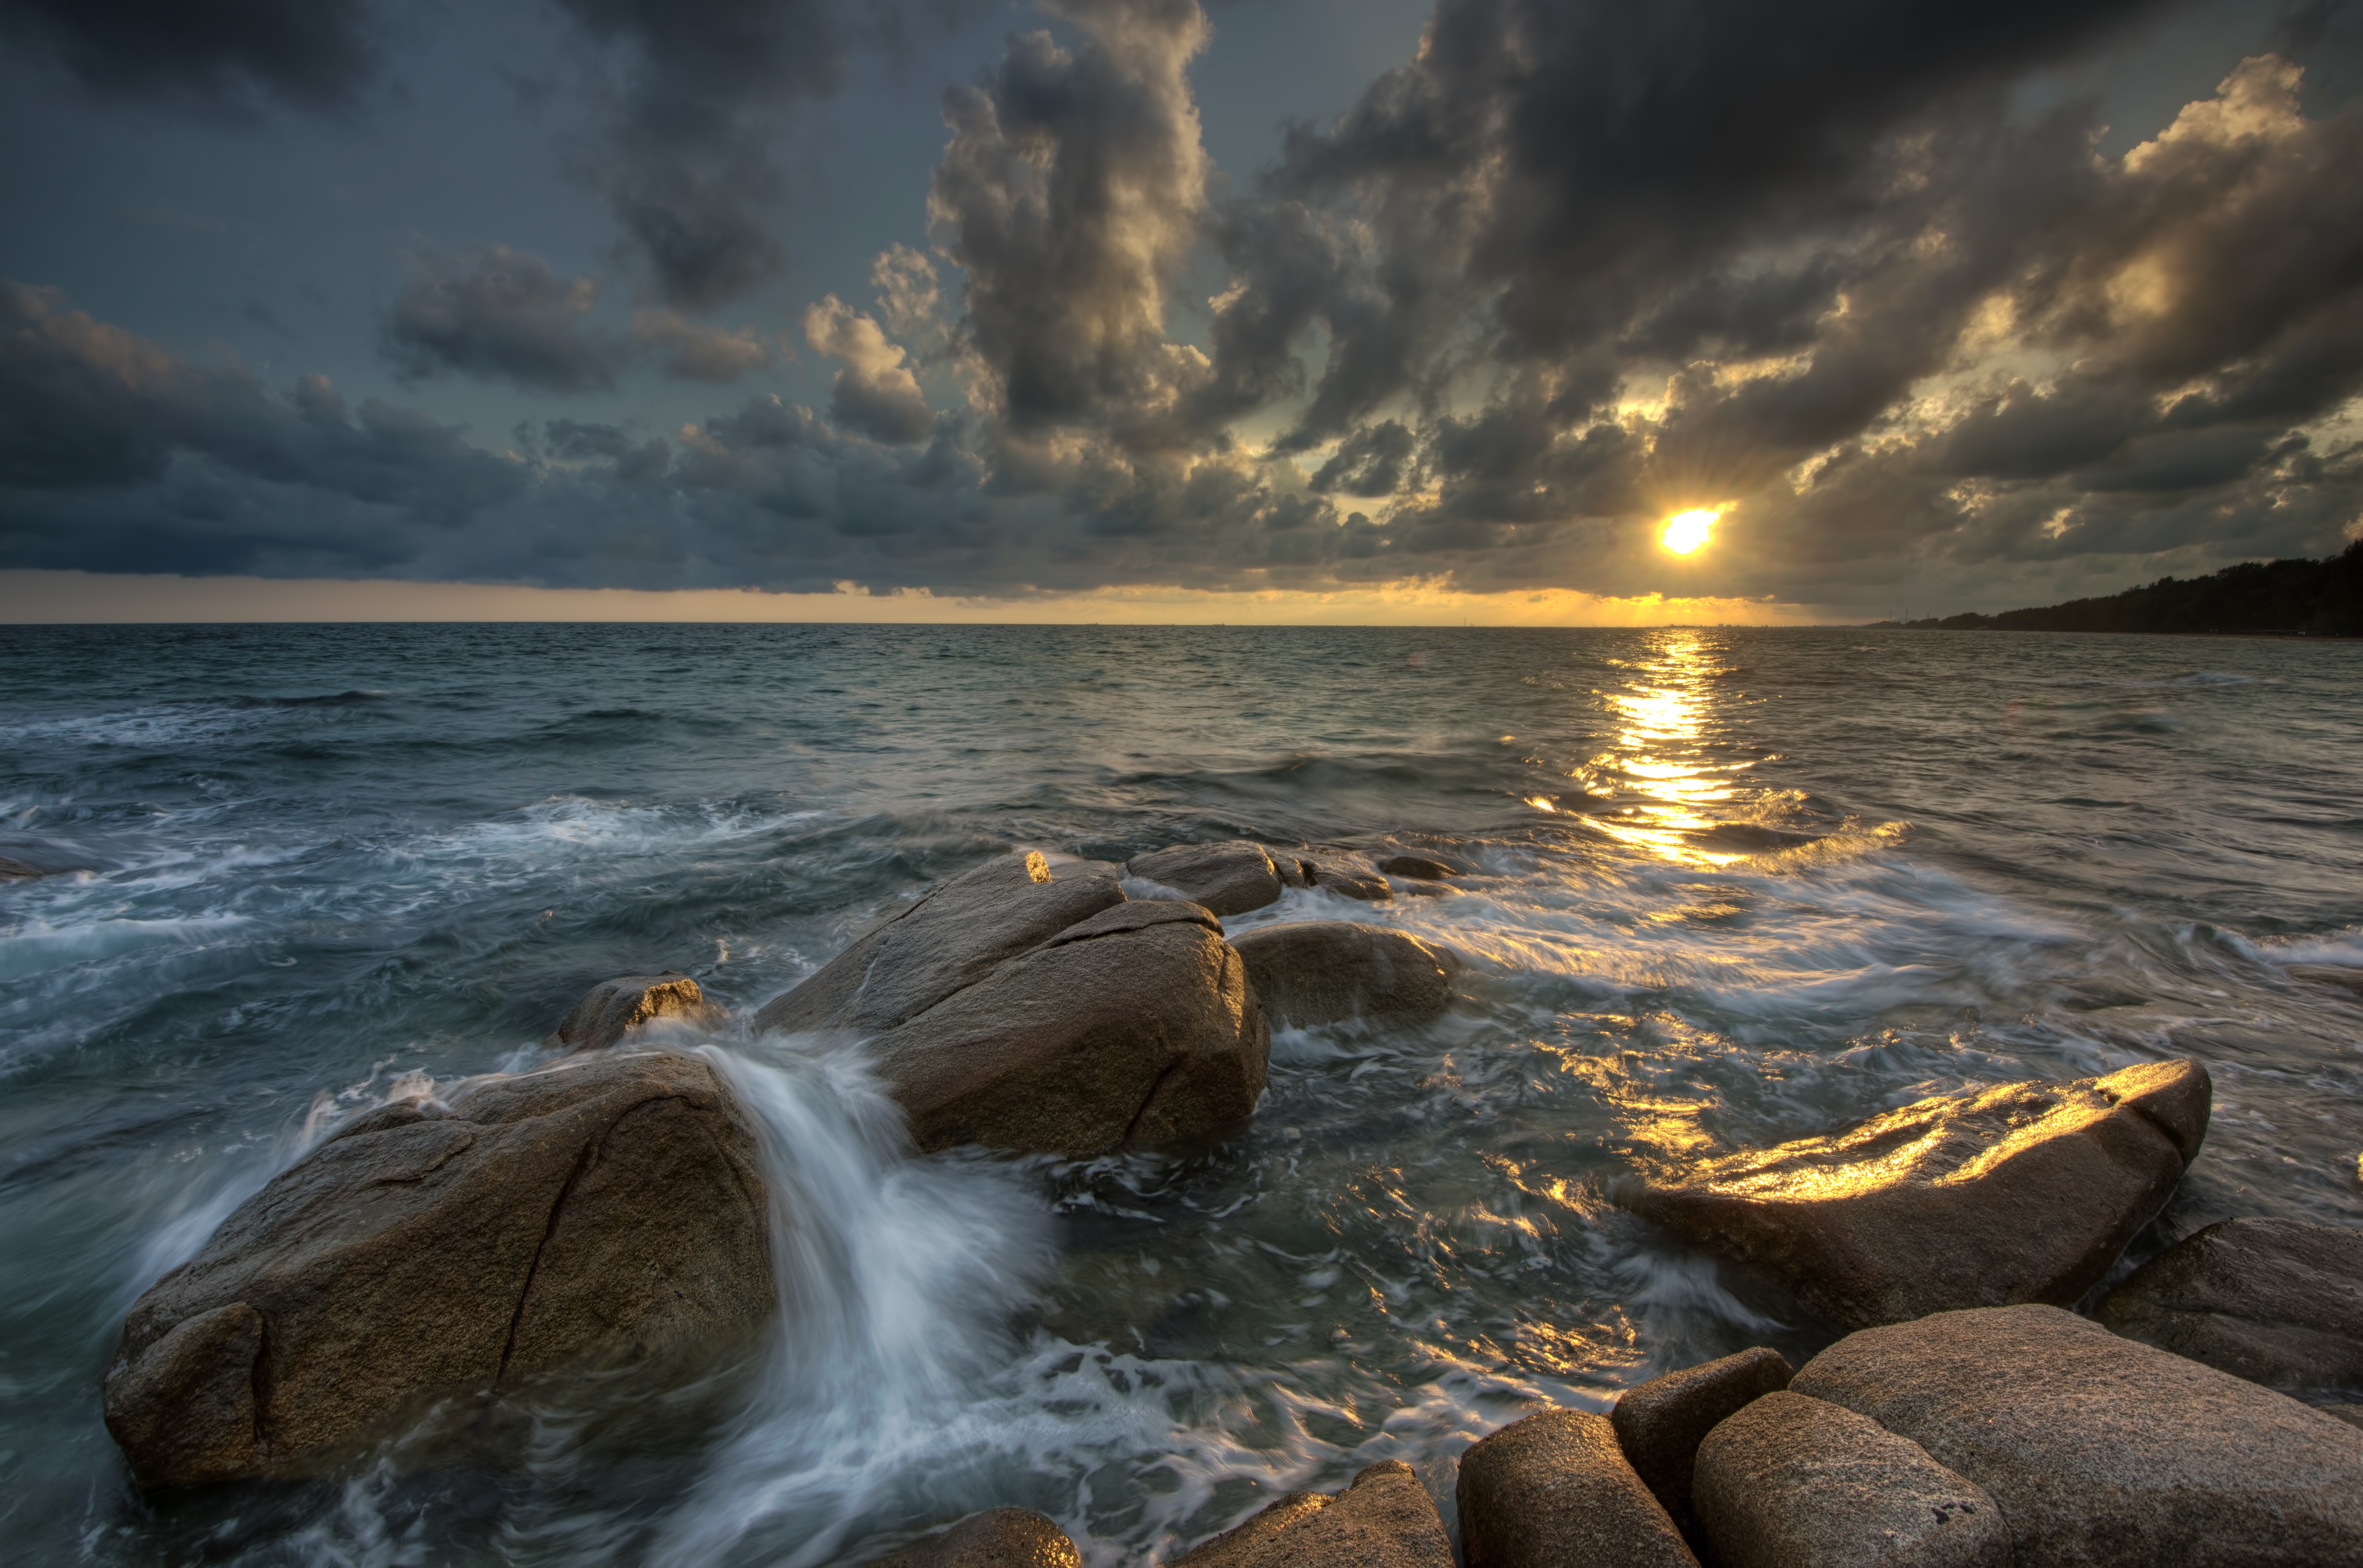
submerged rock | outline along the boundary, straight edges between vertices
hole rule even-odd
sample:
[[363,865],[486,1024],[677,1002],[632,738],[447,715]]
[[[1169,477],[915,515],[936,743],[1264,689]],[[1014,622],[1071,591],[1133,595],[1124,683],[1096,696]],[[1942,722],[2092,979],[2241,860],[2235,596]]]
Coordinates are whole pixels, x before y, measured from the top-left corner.
[[943,884],[896,917],[856,940],[819,971],[757,1012],[753,1022],[758,1031],[831,1029],[872,1033],[900,1026],[1073,924],[1126,898],[1115,876],[1059,867],[1058,875],[1039,852],[1000,855]]
[[1320,921],[1272,926],[1244,934],[1233,941],[1262,1007],[1277,1021],[1303,1028],[1358,1018],[1391,1022],[1418,1022],[1443,1013],[1450,999],[1450,978],[1460,967],[1455,956],[1402,932],[1353,922]]
[[2014,1546],[2008,1526],[1991,1497],[1974,1483],[1938,1463],[1918,1444],[1849,1409],[1792,1392],[1778,1390],[1754,1401],[1716,1426],[1698,1450],[1694,1503],[1699,1524],[1718,1568],[2011,1568]]
[[0,883],[27,880],[37,880],[55,873],[5,856],[0,856]]
[[1950,1308],[2036,1301],[2069,1304],[2098,1282],[2128,1241],[2165,1202],[2204,1137],[2211,1100],[2210,1079],[2195,1061],[2137,1065],[2100,1078],[2022,1084],[1931,1098],[1872,1118],[1845,1132],[1714,1159],[1677,1184],[1631,1184],[1617,1195],[1624,1205],[1706,1249],[1762,1269],[1829,1319],[1851,1328],[1907,1320]]
[[1528,1417],[1493,1433],[1466,1451],[1459,1466],[1457,1500],[1467,1568],[1695,1568],[1698,1562],[1671,1518],[1627,1461],[1607,1417],[1561,1407]]
[[576,1051],[603,1049],[618,1043],[629,1031],[662,1017],[702,1024],[718,1021],[723,1010],[707,1004],[697,983],[687,975],[669,971],[657,974],[616,977],[592,987],[543,1044],[546,1050]]
[[2269,1218],[2235,1218],[2206,1227],[2137,1270],[2111,1294],[2096,1316],[2108,1329],[2246,1379],[2285,1390],[2351,1390],[2363,1388],[2363,1230]]
[[922,1150],[970,1142],[1083,1158],[1131,1143],[1172,1145],[1215,1133],[1247,1119],[1265,1086],[1270,1036],[1239,955],[1220,937],[1218,921],[1200,907],[1173,901],[1139,901],[1109,907],[1069,928],[873,1042],[877,1070],[903,1107]]
[[105,1387],[105,1418],[143,1488],[311,1470],[412,1425],[435,1403],[519,1389],[554,1373],[606,1371],[671,1380],[750,1347],[776,1310],[768,1199],[752,1136],[733,1097],[703,1057],[641,1053],[579,1057],[531,1073],[468,1081],[444,1103],[394,1103],[361,1116],[263,1187],[224,1223],[195,1258],[162,1277],[133,1306]]
[[1459,871],[1440,862],[1424,857],[1406,855],[1396,855],[1377,862],[1375,869],[1386,875],[1417,881],[1434,882],[1449,879],[1463,874]]
[[2363,1433],[2269,1389],[2128,1339],[2055,1307],[2027,1305],[1952,1312],[1848,1335],[1798,1371],[1792,1391],[1843,1406],[1915,1442],[1937,1462],[1985,1489],[2009,1523],[2017,1562],[2133,1568],[2166,1563],[2316,1565],[2363,1562]]
[[1299,1493],[1283,1497],[1241,1525],[1172,1561],[1167,1568],[1454,1568],[1452,1549],[1432,1501],[1408,1463],[1388,1460],[1363,1469],[1348,1489],[1333,1496]]
[[1271,858],[1259,844],[1237,840],[1218,843],[1180,845],[1134,857],[1125,867],[1129,873],[1175,890],[1220,917],[1240,914],[1270,905],[1280,897],[1284,884]]
[[1071,1540],[1050,1518],[1034,1510],[1004,1507],[976,1513],[885,1558],[875,1560],[868,1568],[1081,1568],[1081,1557]]
[[1694,1458],[1700,1444],[1717,1425],[1760,1396],[1787,1387],[1792,1373],[1786,1360],[1774,1349],[1757,1347],[1651,1380],[1622,1394],[1609,1416],[1623,1452],[1662,1507],[1678,1521],[1689,1516]]

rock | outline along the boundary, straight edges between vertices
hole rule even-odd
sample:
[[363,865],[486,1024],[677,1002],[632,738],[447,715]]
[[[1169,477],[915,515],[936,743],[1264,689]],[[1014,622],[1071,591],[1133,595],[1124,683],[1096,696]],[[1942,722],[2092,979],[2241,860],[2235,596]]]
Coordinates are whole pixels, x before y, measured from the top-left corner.
[[1304,1027],[1358,1018],[1387,1022],[1416,1022],[1438,1016],[1449,1005],[1451,975],[1460,968],[1457,958],[1404,933],[1359,923],[1322,921],[1272,926],[1244,934],[1233,942],[1265,1012],[1281,1023]]
[[715,1069],[702,1057],[639,1052],[577,1057],[535,1073],[468,1081],[443,1103],[394,1103],[361,1116],[269,1183],[225,1222],[194,1260],[165,1275],[133,1305],[105,1389],[105,1420],[146,1489],[316,1469],[372,1441],[406,1429],[435,1402],[514,1390],[554,1373],[599,1370],[667,1378],[753,1346],[776,1309],[768,1198],[752,1135]]
[[1130,874],[1173,889],[1219,917],[1242,914],[1277,901],[1284,886],[1270,855],[1259,844],[1236,840],[1221,843],[1180,845],[1134,857],[1125,868]]
[[545,1050],[574,1051],[603,1049],[616,1044],[632,1029],[660,1018],[677,1018],[692,1023],[708,1024],[719,1021],[723,1011],[707,1004],[694,979],[670,970],[660,974],[617,977],[593,986],[544,1043]]
[[2321,1413],[2363,1429],[2363,1404],[2347,1403],[2315,1407]]
[[1942,1309],[2035,1301],[2070,1304],[2097,1283],[2131,1238],[2161,1207],[2204,1137],[2212,1089],[2203,1067],[2187,1061],[2146,1064],[2094,1079],[2020,1084],[1923,1100],[1838,1133],[1707,1161],[1677,1184],[1629,1184],[1616,1195],[1625,1206],[1709,1251],[1757,1266],[1786,1285],[1809,1307],[1847,1328],[1908,1320]]
[[2286,973],[2292,977],[2311,983],[2340,988],[2363,996],[2363,969],[2335,966],[2298,964],[2288,966]]
[[1276,849],[1266,846],[1267,851],[1283,885],[1288,887],[1307,888],[1314,884],[1312,863],[1296,850]]
[[1608,1418],[1561,1407],[1525,1418],[1490,1435],[1468,1450],[1459,1463],[1457,1500],[1467,1568],[1697,1568],[1697,1561],[1670,1517],[1624,1456]]
[[1758,1347],[1656,1378],[1624,1393],[1609,1415],[1623,1453],[1666,1511],[1679,1521],[1689,1516],[1693,1464],[1698,1446],[1716,1425],[1764,1395],[1788,1387],[1792,1369],[1778,1351]]
[[2096,1316],[2113,1331],[2244,1378],[2284,1390],[2363,1389],[2363,1230],[2270,1218],[2235,1218],[2203,1228],[2136,1271],[2113,1292]]
[[1364,901],[1384,901],[1392,898],[1392,890],[1382,877],[1366,864],[1359,864],[1335,855],[1317,855],[1305,858],[1304,862],[1312,885],[1345,897]]
[[1992,1499],[1979,1485],[1936,1462],[1919,1445],[1847,1408],[1792,1392],[1776,1390],[1720,1422],[1698,1450],[1694,1503],[1701,1529],[1719,1568],[2010,1568],[2014,1554],[2009,1526]]
[[1071,1538],[1048,1517],[1033,1510],[1004,1507],[976,1513],[887,1557],[874,1561],[869,1568],[1081,1568],[1082,1559]]
[[2010,1524],[2016,1562],[2132,1568],[2161,1563],[2211,1564],[2211,1568],[2363,1562],[2363,1433],[2269,1389],[2127,1339],[2059,1308],[2033,1304],[1946,1313],[1848,1335],[1800,1369],[1792,1391],[1844,1406],[1918,1443],[1934,1460],[1984,1488]]
[[7,857],[0,857],[0,883],[14,881],[40,879],[54,873]]
[[1363,1469],[1347,1490],[1334,1496],[1296,1493],[1281,1498],[1243,1524],[1174,1560],[1167,1568],[1454,1568],[1450,1543],[1432,1501],[1408,1463],[1388,1460]]
[[875,1062],[925,1151],[969,1142],[1086,1158],[1128,1143],[1170,1144],[1203,1138],[1247,1119],[1264,1088],[1270,1032],[1239,955],[1217,934],[1218,923],[1201,907],[1174,901],[1140,901],[1097,911],[873,1041]]
[[1116,878],[1062,868],[1058,875],[1038,852],[1002,854],[945,883],[898,917],[858,940],[806,980],[756,1013],[756,1030],[846,1029],[869,1034],[900,1026],[1081,919],[1126,899]]
[[1459,870],[1434,860],[1416,856],[1398,855],[1377,861],[1377,870],[1385,875],[1428,882],[1445,880],[1462,874]]

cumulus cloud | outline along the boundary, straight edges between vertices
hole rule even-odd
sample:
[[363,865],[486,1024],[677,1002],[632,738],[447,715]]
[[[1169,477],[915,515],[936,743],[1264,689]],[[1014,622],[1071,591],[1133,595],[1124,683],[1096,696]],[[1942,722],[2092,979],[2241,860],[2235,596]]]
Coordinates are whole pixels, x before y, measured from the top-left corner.
[[250,118],[267,103],[313,114],[337,114],[351,107],[383,72],[379,20],[368,0],[247,0],[233,6],[176,3],[172,0],[0,0],[0,30],[56,61],[87,90],[103,96],[161,103],[220,117]]
[[875,319],[853,311],[832,294],[807,310],[804,325],[808,342],[818,352],[845,361],[831,384],[831,412],[838,423],[887,443],[908,443],[923,438],[932,422],[931,411],[914,374],[905,364],[906,350],[889,340]]
[[507,382],[526,390],[565,395],[613,388],[622,350],[588,321],[599,291],[596,279],[563,279],[540,258],[494,244],[459,259],[428,250],[413,253],[409,273],[383,321],[381,350],[401,376],[416,380],[448,373]]
[[964,273],[962,328],[1000,418],[1021,439],[1075,425],[1107,430],[1136,447],[1163,443],[1184,398],[1207,377],[1206,357],[1165,335],[1166,297],[1202,231],[1209,166],[1185,70],[1208,39],[1208,24],[1195,0],[1052,0],[1042,8],[1070,23],[1080,37],[1069,47],[1043,30],[1015,38],[998,68],[975,85],[948,94],[944,112],[953,138],[935,175],[927,206],[934,242]]
[[656,354],[665,373],[675,379],[726,384],[769,365],[774,353],[749,328],[726,328],[696,322],[673,310],[657,309],[635,312],[631,330],[633,340]]

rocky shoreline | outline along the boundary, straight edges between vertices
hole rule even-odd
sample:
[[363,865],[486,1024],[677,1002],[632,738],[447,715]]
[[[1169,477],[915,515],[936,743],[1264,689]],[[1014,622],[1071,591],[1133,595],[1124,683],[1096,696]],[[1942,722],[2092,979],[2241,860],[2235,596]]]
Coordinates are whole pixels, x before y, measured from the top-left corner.
[[[1485,1437],[1460,1460],[1457,1501],[1465,1568],[1602,1564],[2363,1563],[2363,1433],[2342,1401],[2363,1394],[2363,1233],[2257,1219],[2208,1227],[2088,1302],[2203,1148],[2213,1095],[2203,1066],[2164,1061],[2090,1078],[1935,1096],[1828,1134],[1632,1177],[1610,1195],[1697,1248],[1771,1279],[1846,1335],[1799,1369],[1760,1348],[1628,1390],[1611,1413],[1548,1409]],[[689,976],[667,972],[596,985],[547,1039],[554,1062],[383,1106],[345,1124],[259,1192],[133,1306],[105,1387],[106,1423],[145,1491],[330,1472],[372,1450],[496,1451],[505,1404],[594,1379],[694,1427],[761,1347],[779,1308],[778,1227],[747,1115],[709,1058],[634,1039],[659,1019],[714,1028],[727,1021]],[[1222,923],[1305,887],[1363,902],[1449,894],[1459,868],[1434,859],[1237,842],[1173,846],[1118,865],[1009,852],[943,883],[752,1015],[750,1029],[859,1039],[923,1151],[965,1145],[1076,1159],[1137,1147],[1187,1148],[1237,1130],[1263,1094],[1273,1025],[1419,1024],[1448,1010],[1461,959],[1395,929],[1354,920],[1288,920],[1230,938]],[[1390,1461],[1333,1497],[1299,1493],[1173,1561],[1196,1565],[1453,1563],[1453,1544],[1415,1473]],[[1004,1507],[970,1518],[889,1559],[904,1568],[1081,1562],[1072,1543],[1043,1516]]]

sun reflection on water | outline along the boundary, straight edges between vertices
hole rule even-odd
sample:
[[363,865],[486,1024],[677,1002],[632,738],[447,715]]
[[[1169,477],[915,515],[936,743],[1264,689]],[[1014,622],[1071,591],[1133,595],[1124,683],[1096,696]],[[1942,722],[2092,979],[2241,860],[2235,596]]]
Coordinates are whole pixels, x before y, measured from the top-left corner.
[[1710,714],[1716,694],[1709,684],[1723,673],[1709,640],[1694,630],[1669,630],[1653,639],[1648,656],[1627,666],[1632,673],[1625,689],[1598,692],[1616,725],[1614,747],[1593,757],[1578,773],[1607,784],[1622,808],[1592,817],[1594,825],[1613,838],[1667,861],[1712,868],[1747,859],[1754,851],[1717,845],[1702,838],[1731,817],[1729,806],[1742,793],[1732,777],[1753,764],[1716,758],[1708,743]]

